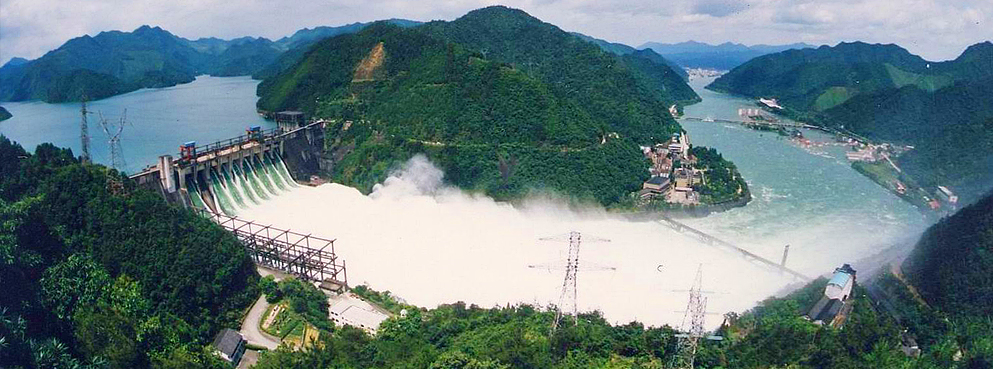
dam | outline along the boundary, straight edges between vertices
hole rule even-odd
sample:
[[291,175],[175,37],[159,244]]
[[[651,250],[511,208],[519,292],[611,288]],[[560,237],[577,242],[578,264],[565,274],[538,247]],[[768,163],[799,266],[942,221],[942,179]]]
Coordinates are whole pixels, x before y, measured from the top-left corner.
[[[215,213],[235,216],[242,209],[261,202],[297,186],[296,180],[303,178],[319,169],[320,150],[323,146],[325,125],[331,122],[320,120],[291,126],[282,125],[276,128],[265,130],[258,126],[249,128],[240,136],[199,146],[193,141],[180,145],[178,154],[158,156],[157,164],[130,176],[138,185],[158,192],[169,201],[193,209],[207,209]],[[297,178],[292,174],[284,160],[288,154],[297,164]]]
[[320,120],[307,123],[296,123],[265,130],[258,126],[248,128],[244,135],[200,146],[193,142],[188,142],[180,146],[178,155],[160,155],[157,164],[129,177],[138,185],[160,193],[167,201],[178,204],[210,219],[232,234],[244,245],[256,264],[295,275],[302,279],[317,283],[321,288],[335,292],[341,292],[348,287],[345,263],[334,251],[334,239],[327,239],[238,218],[237,213],[299,186],[285,162],[284,156],[296,163],[294,172],[298,178],[307,176],[319,168],[320,151],[323,146],[326,121]]

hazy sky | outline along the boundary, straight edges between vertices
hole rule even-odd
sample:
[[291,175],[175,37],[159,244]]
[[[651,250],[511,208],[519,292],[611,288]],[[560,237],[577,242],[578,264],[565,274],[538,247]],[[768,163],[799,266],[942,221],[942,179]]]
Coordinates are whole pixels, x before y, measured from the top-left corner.
[[968,45],[993,38],[993,0],[638,0],[506,0],[502,2],[483,0],[402,1],[398,0],[308,0],[302,1],[244,0],[1,0],[0,5],[0,63],[14,56],[37,58],[71,38],[86,34],[94,35],[105,30],[132,30],[143,24],[157,25],[185,38],[259,36],[274,39],[288,35],[300,28],[393,18],[403,18],[423,21],[437,19],[451,20],[473,9],[494,4],[501,4],[522,9],[535,16],[569,31],[576,31],[607,40],[638,46],[647,41],[674,42],[693,40],[715,43],[730,41],[748,44],[805,42],[813,44],[835,44],[840,41],[859,40],[876,43],[896,43],[919,55],[934,61],[954,58]]

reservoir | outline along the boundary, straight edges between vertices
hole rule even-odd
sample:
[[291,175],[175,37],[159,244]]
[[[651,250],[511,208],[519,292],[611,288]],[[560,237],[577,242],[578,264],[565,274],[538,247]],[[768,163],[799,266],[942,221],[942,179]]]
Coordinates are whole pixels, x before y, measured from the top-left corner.
[[[636,319],[647,324],[680,326],[688,297],[683,291],[692,285],[698,266],[703,272],[703,289],[719,292],[708,300],[708,328],[720,324],[719,313],[746,310],[763,299],[797,284],[796,280],[682,234],[658,222],[631,222],[595,206],[576,211],[553,197],[533,197],[517,207],[446,186],[443,172],[424,157],[413,158],[368,195],[339,184],[291,187],[259,203],[238,210],[238,217],[335,240],[335,250],[347,263],[350,283],[389,291],[412,304],[427,307],[460,301],[485,307],[527,303],[543,307],[558,303],[568,243],[542,240],[578,230],[587,239],[603,239],[581,245],[578,300],[580,310],[600,310],[608,321],[622,324]],[[682,122],[693,144],[713,147],[735,163],[748,182],[754,198],[747,206],[684,222],[771,260],[778,261],[786,244],[791,245],[787,266],[812,277],[829,273],[842,263],[852,263],[894,246],[909,247],[928,223],[917,210],[851,169],[840,146],[803,146],[774,133],[749,130],[739,126],[708,122]],[[251,125],[272,126],[255,113],[255,81],[247,78],[200,77],[194,83],[161,89],[147,89],[90,103],[90,109],[114,120],[127,108],[128,123],[121,142],[130,173],[154,162],[158,155],[175,153],[181,143],[194,140],[201,144],[240,135]],[[30,149],[45,141],[72,148],[79,154],[79,104],[49,104],[31,102],[3,104],[15,117],[0,124],[0,132]],[[686,108],[686,116],[734,119],[738,108],[754,106],[752,102],[702,89],[709,80],[701,79],[690,83],[704,101]],[[98,115],[89,116],[94,161],[108,163],[110,159]],[[814,142],[830,142],[832,138],[812,132],[803,133]]]
[[[121,144],[126,164],[125,172],[134,173],[155,162],[158,156],[167,154],[176,155],[179,146],[188,141],[197,141],[198,145],[242,135],[250,126],[275,127],[274,123],[262,119],[255,111],[256,87],[259,82],[248,77],[229,77],[225,78],[201,76],[193,82],[166,88],[140,90],[88,103],[88,129],[91,140],[91,157],[94,162],[110,165],[111,161],[108,139],[100,124],[101,115],[111,123],[117,123],[126,110],[126,125],[122,133]],[[26,102],[6,102],[2,104],[14,117],[0,123],[0,133],[19,143],[31,153],[38,144],[49,142],[59,147],[69,147],[77,157],[81,154],[80,124],[81,116],[79,103],[50,104],[38,101]]]

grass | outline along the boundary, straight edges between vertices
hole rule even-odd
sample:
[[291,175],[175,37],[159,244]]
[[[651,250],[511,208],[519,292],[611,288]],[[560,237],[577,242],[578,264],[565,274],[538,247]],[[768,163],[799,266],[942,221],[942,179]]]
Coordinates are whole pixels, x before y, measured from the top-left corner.
[[824,111],[843,103],[852,97],[851,92],[845,87],[839,87],[835,86],[828,89],[818,96],[814,103],[814,111]]
[[285,303],[271,305],[264,314],[260,323],[265,322],[276,306],[283,306],[269,327],[259,327],[265,332],[271,335],[278,337],[284,342],[294,347],[299,348],[304,347],[304,342],[309,343],[316,342],[321,332],[314,326],[306,321],[304,317],[292,311]]
[[885,64],[887,71],[897,88],[909,85],[914,85],[928,92],[933,92],[944,87],[950,86],[953,82],[952,77],[937,75],[925,75],[904,71],[896,67],[889,64]]

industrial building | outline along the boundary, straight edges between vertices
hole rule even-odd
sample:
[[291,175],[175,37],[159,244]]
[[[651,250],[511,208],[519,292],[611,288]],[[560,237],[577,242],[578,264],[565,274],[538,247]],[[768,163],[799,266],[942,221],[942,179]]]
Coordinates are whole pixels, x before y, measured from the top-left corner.
[[846,318],[852,307],[849,300],[856,281],[856,271],[848,264],[844,264],[841,268],[836,268],[832,277],[828,282],[826,286],[822,297],[808,312],[807,317],[816,324],[826,324],[833,327],[841,326]]

